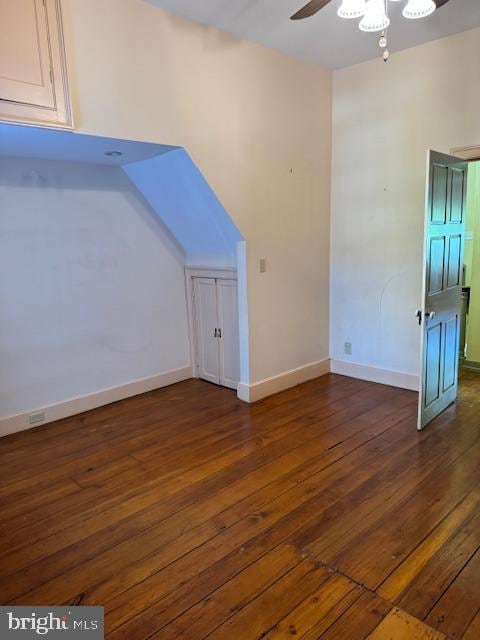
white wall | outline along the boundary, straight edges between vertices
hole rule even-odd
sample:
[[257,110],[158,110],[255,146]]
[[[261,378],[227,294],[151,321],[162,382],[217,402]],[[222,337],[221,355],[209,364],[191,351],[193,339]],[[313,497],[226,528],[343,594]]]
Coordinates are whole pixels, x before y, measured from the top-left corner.
[[[65,0],[66,35],[76,128],[85,133],[154,141],[186,148],[247,242],[250,364],[250,384],[328,357],[328,309],[331,125],[331,72],[318,66],[306,64],[262,47],[173,16],[139,0]],[[267,273],[259,274],[259,257],[267,259]]]
[[49,161],[0,157],[0,419],[42,408],[110,388],[189,366],[189,348],[183,266],[183,253],[120,169]]
[[[454,147],[480,144],[480,120],[478,116],[480,100],[480,33],[477,29],[392,55],[388,65],[379,59],[334,73],[334,144],[332,174],[331,351],[333,359],[409,374],[408,379],[413,380],[419,373],[419,346],[420,332],[413,313],[421,304],[421,290],[426,152],[428,148],[448,153]],[[344,355],[344,342],[353,342],[352,356]]]

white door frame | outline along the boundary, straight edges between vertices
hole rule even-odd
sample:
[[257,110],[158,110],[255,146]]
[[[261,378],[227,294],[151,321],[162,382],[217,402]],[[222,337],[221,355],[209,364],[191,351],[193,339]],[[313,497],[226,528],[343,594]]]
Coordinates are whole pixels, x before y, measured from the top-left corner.
[[476,161],[480,160],[480,146],[470,146],[466,147],[461,147],[455,148],[450,150],[450,155],[458,157],[468,161]]
[[192,365],[192,377],[197,378],[199,377],[197,369],[198,355],[198,348],[195,325],[194,289],[193,278],[205,278],[218,279],[237,280],[237,269],[234,267],[217,268],[213,267],[190,266],[185,268],[186,290],[186,295],[188,322],[190,349],[190,357]]
[[[459,147],[451,150],[451,155],[456,156],[465,160],[469,162],[480,162],[480,146],[475,146]],[[477,372],[479,370],[476,368]],[[468,216],[468,210],[467,213]]]

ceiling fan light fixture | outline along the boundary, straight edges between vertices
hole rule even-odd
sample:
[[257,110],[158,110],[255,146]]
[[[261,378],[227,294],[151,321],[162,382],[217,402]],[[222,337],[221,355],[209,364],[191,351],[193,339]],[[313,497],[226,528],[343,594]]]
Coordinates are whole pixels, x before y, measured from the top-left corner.
[[385,30],[390,25],[390,21],[386,13],[384,0],[367,0],[366,9],[365,14],[359,25],[360,30],[367,32],[380,32]]
[[343,0],[341,5],[338,10],[337,13],[340,18],[349,19],[354,19],[362,17],[365,13],[366,9],[366,0]]
[[436,10],[436,3],[432,0],[409,0],[407,4],[403,10],[403,16],[408,19],[417,19],[429,16]]

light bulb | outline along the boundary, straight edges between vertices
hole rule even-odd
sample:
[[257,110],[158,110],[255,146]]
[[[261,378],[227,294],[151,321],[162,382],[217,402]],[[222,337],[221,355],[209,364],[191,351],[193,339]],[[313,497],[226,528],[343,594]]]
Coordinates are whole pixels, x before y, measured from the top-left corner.
[[367,5],[365,14],[358,27],[363,31],[368,32],[376,32],[385,30],[389,26],[390,21],[386,14],[384,0],[367,0]]
[[341,5],[337,12],[338,16],[346,19],[359,18],[365,14],[366,8],[366,0],[343,0]]
[[409,0],[403,11],[403,17],[410,19],[416,19],[425,17],[431,14],[435,11],[436,7],[434,0]]
[[385,49],[384,53],[383,54],[383,58],[384,62],[388,62],[388,61],[390,57],[390,53],[388,49]]
[[379,40],[379,47],[382,48],[386,48],[387,46],[387,39],[385,33],[382,33],[382,34]]

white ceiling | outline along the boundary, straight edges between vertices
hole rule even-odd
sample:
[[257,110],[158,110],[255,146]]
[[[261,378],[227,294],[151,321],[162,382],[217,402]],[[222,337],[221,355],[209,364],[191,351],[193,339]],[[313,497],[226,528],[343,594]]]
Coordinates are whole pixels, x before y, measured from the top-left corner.
[[[371,59],[379,56],[378,35],[359,32],[357,20],[349,21],[338,18],[336,12],[341,0],[334,0],[314,17],[302,21],[292,22],[288,18],[305,4],[308,0],[144,0],[173,13],[203,23],[305,60],[318,63],[331,68],[340,68]],[[419,20],[405,20],[400,13],[406,1],[402,2],[390,2],[392,23],[390,30],[390,50],[396,51],[480,26],[480,0],[453,0],[429,17]]]

